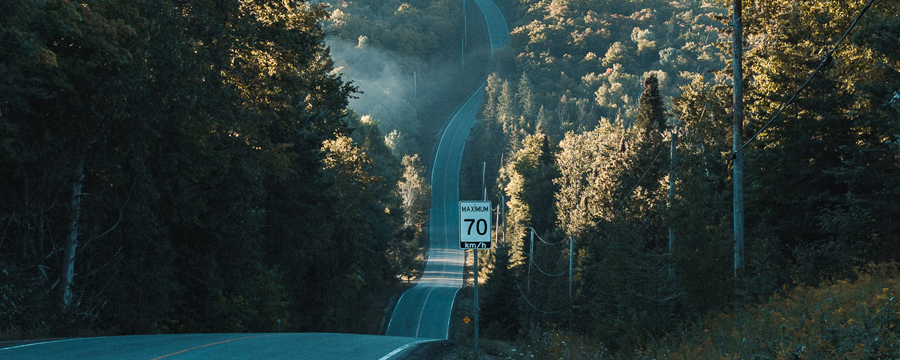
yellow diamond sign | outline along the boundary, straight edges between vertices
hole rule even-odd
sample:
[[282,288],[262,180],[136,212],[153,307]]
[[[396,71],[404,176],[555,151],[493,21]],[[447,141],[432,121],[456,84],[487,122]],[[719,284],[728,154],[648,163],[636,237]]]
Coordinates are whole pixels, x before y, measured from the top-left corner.
[[463,319],[463,321],[466,325],[467,324],[472,320],[467,316],[466,315]]

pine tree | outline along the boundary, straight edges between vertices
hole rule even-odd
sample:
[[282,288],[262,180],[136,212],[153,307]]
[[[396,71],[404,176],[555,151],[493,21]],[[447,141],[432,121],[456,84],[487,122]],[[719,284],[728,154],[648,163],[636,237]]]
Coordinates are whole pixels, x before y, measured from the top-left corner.
[[528,206],[531,214],[531,226],[540,234],[546,234],[554,228],[556,220],[556,212],[554,196],[559,187],[554,181],[561,176],[555,162],[555,157],[549,143],[549,137],[539,132],[537,136],[541,137],[540,151],[534,168],[524,172],[526,176],[523,186],[523,199]]
[[635,125],[641,132],[642,136],[646,138],[649,137],[651,132],[655,131],[658,133],[664,131],[666,126],[666,113],[662,99],[660,95],[658,79],[655,74],[652,74],[644,80],[644,89],[639,99],[640,104],[636,118]]
[[481,306],[484,322],[489,327],[497,330],[496,336],[504,340],[513,340],[520,329],[519,320],[519,313],[518,300],[520,296],[516,283],[515,268],[511,265],[510,248],[509,243],[499,243],[494,250],[492,269],[488,280],[485,286],[486,295]]

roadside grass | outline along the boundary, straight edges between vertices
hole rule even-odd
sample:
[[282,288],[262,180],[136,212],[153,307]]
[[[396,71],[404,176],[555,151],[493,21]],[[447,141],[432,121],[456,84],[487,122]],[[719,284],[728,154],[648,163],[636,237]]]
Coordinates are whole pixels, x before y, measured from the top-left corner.
[[[757,359],[900,359],[900,266],[896,262],[869,266],[856,271],[856,279],[826,281],[817,286],[786,287],[768,300],[723,312],[711,314],[701,321],[661,338],[650,341],[644,348],[621,352],[616,356],[608,353],[596,339],[573,334],[551,324],[532,329],[517,342],[496,341],[482,338],[480,344],[485,359],[674,359]],[[467,351],[459,351],[453,359],[471,359],[473,331],[471,326],[458,320],[454,339]],[[469,298],[460,302],[458,311],[471,311],[471,288],[467,287],[465,293]],[[458,313],[454,316],[461,319],[463,314]]]
[[681,333],[662,338],[637,354],[636,358],[652,359],[900,359],[900,297],[900,265],[893,263],[869,266],[856,272],[857,279],[829,281],[815,287],[799,286],[788,289],[762,304],[749,305],[740,309],[711,316]]

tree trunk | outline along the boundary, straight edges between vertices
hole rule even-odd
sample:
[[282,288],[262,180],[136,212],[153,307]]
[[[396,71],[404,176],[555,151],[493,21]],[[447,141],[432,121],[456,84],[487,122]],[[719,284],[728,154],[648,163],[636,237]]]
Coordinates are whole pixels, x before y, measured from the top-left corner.
[[80,206],[83,194],[82,189],[84,177],[84,154],[81,153],[76,156],[76,163],[69,210],[69,222],[67,230],[67,234],[64,245],[64,255],[60,280],[62,287],[62,304],[64,311],[69,311],[72,305],[73,292],[72,289],[74,277],[74,270],[76,251],[78,241]]

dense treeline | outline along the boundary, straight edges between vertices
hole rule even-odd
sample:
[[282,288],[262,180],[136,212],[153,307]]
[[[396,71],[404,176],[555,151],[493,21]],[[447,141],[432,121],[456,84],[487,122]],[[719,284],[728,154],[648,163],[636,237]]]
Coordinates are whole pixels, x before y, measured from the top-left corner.
[[324,5],[275,1],[52,1],[7,1],[0,18],[0,293],[0,337],[44,336],[86,331],[121,333],[302,330],[347,331],[358,325],[372,294],[396,281],[398,273],[407,270],[414,234],[423,224],[422,201],[428,194],[418,157],[399,160],[384,143],[384,136],[370,119],[357,117],[347,106],[356,89],[334,72],[321,21],[329,17]]
[[[501,313],[518,314],[519,324],[496,322],[494,336],[511,337],[542,333],[550,323],[568,333],[599,341],[609,351],[627,354],[710,313],[774,296],[784,285],[815,285],[824,280],[859,276],[852,271],[871,262],[888,262],[900,258],[900,239],[897,235],[900,163],[900,51],[899,2],[877,1],[819,74],[791,106],[745,150],[747,258],[746,276],[734,278],[733,263],[731,154],[730,1],[633,1],[523,0],[505,4],[515,23],[510,46],[496,61],[497,72],[490,77],[468,168],[479,168],[483,161],[498,175],[491,198],[506,200],[505,238],[508,243],[485,261],[512,266],[484,266],[500,279],[512,279],[529,301],[503,302]],[[744,1],[745,52],[745,139],[760,129],[825,57],[867,1],[786,2],[775,0]],[[574,279],[572,295],[566,274],[570,255],[567,236],[574,238]],[[488,280],[485,299],[510,292],[506,285]],[[531,229],[535,230],[533,255]]]

